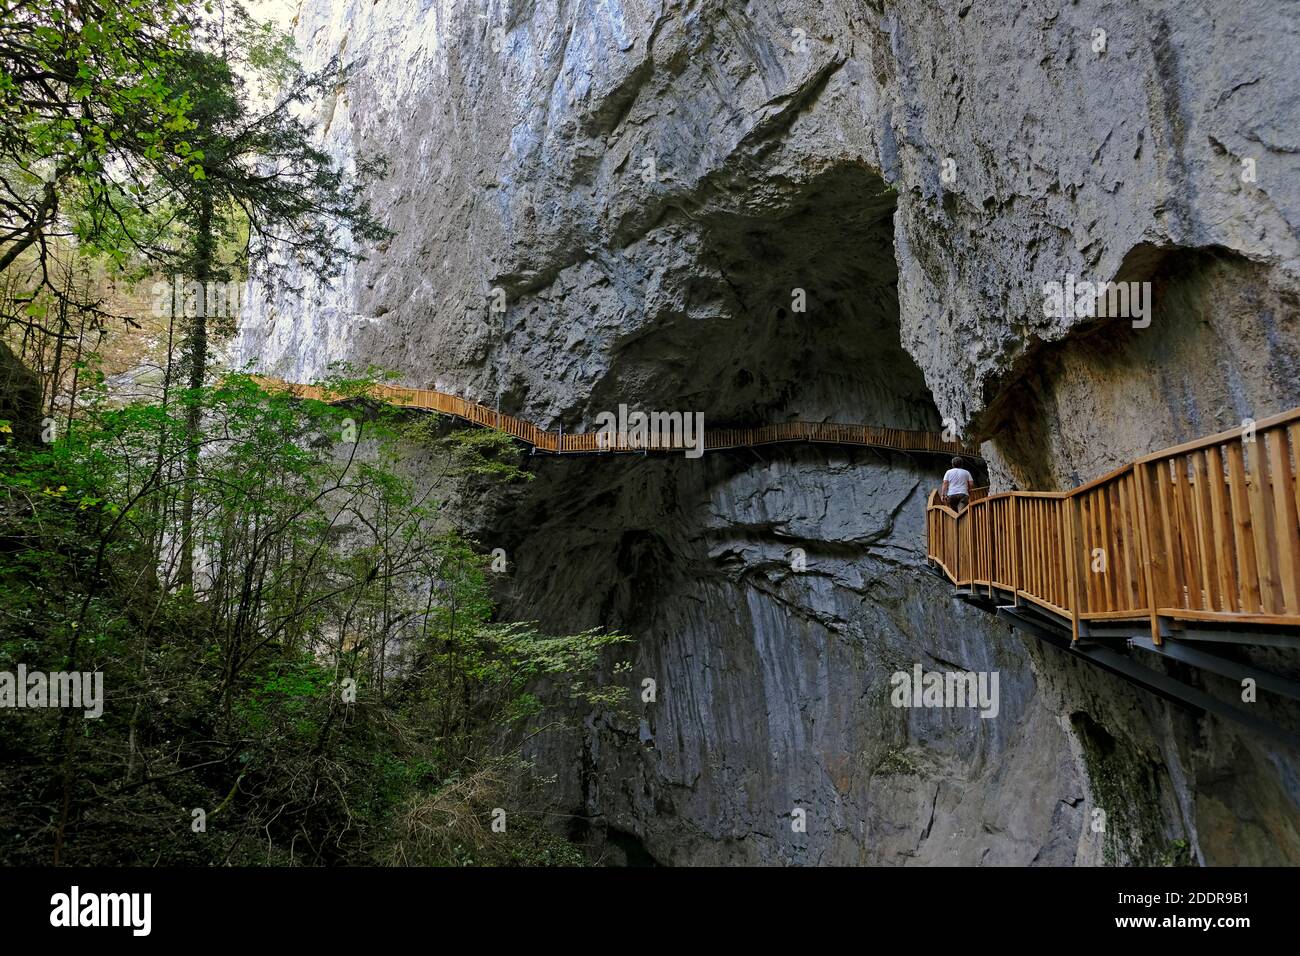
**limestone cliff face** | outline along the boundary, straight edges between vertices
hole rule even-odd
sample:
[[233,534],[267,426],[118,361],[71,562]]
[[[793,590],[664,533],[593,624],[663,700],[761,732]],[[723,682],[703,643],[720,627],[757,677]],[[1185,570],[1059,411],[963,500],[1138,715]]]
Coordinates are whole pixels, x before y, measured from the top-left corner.
[[[308,62],[362,58],[355,74],[317,116],[322,141],[343,163],[362,152],[387,154],[392,172],[372,197],[396,235],[334,285],[299,296],[263,289],[241,328],[240,356],[287,378],[310,379],[336,358],[377,363],[551,427],[579,430],[618,405],[703,412],[710,426],[803,419],[936,428],[947,418],[984,444],[995,483],[1064,488],[1137,454],[1300,403],[1297,273],[1300,268],[1300,101],[1292,63],[1300,17],[1292,4],[985,2],[508,2],[304,0],[295,29]],[[629,854],[665,862],[968,863],[1163,860],[1300,862],[1300,766],[1214,722],[1196,722],[951,600],[923,568],[923,502],[943,464],[899,455],[795,447],[680,459],[541,460],[528,491],[483,519],[480,537],[513,557],[506,610],[561,630],[606,623],[638,638],[629,687],[654,677],[659,698],[632,718],[598,714],[579,735],[543,741],[537,759],[557,777],[556,802]],[[913,666],[1000,672],[1000,714],[893,708],[888,675]],[[1152,324],[1045,317],[1042,288],[1065,278],[1151,282]],[[1106,809],[1107,833],[1092,831],[1093,809]],[[795,808],[807,811],[807,833],[791,829]]]

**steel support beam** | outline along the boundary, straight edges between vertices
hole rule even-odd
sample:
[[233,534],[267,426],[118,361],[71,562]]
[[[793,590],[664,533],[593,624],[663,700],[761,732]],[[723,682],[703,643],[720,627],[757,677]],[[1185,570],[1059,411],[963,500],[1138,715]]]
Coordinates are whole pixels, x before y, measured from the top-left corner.
[[1072,655],[1080,657],[1108,671],[1169,701],[1202,713],[1208,712],[1233,721],[1295,752],[1300,754],[1300,737],[1270,722],[1225,703],[1200,690],[1138,663],[1128,655],[1104,646],[1094,644],[1072,645],[1070,632],[1014,608],[998,609],[998,615],[1007,618],[1009,622]]
[[1128,645],[1157,655],[1174,659],[1237,681],[1247,678],[1254,680],[1258,688],[1300,701],[1300,682],[1289,680],[1242,662],[1235,661],[1175,642],[1167,642],[1162,645],[1156,645],[1148,638],[1131,638]]

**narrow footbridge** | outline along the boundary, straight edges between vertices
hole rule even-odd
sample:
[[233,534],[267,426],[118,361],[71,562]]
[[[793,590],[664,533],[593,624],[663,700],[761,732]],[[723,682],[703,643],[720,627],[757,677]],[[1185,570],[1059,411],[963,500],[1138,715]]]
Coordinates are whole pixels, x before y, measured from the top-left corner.
[[[554,454],[606,454],[687,451],[681,429],[674,429],[666,440],[641,441],[627,432],[607,435],[597,431],[577,433],[552,432],[492,408],[439,391],[378,384],[368,390],[365,397],[396,406],[435,411],[468,422],[506,432],[540,452]],[[939,433],[890,428],[859,424],[791,422],[747,428],[704,428],[703,449],[707,451],[750,447],[775,443],[804,442],[865,446],[914,453],[961,455],[978,459],[979,448],[943,439]],[[259,375],[255,378],[263,387],[285,389],[300,397],[324,401],[337,401],[340,397],[319,386],[290,383]]]
[[[1300,408],[1258,421],[1251,430],[1238,428],[1151,454],[1067,492],[972,493],[972,502],[959,514],[931,495],[927,507],[927,557],[967,601],[1009,618],[1010,622],[1171,699],[1240,720],[1295,747],[1297,738],[1234,704],[1229,705],[1135,662],[1134,657],[1161,656],[1240,681],[1251,678],[1259,688],[1300,700],[1300,683],[1246,665],[1241,644],[1300,650]],[[1235,644],[1227,658],[1203,650]]]

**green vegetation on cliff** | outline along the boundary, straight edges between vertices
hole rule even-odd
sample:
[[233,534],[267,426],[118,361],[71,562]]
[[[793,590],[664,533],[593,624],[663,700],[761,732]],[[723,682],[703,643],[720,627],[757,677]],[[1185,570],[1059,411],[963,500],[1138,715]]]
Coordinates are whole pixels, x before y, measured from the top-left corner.
[[[541,682],[568,699],[610,703],[616,693],[586,682],[603,649],[623,638],[593,632],[552,638],[519,624],[494,623],[487,560],[456,533],[436,530],[438,507],[399,472],[403,422],[388,409],[295,400],[235,375],[207,390],[193,524],[199,564],[192,587],[181,584],[178,539],[187,478],[187,403],[87,404],[70,432],[52,443],[4,445],[0,466],[0,671],[103,673],[102,717],[66,708],[10,712],[0,724],[0,860],[6,863],[414,863],[573,862],[576,852],[543,829],[517,745],[541,708],[532,690]],[[333,381],[342,396],[365,383]]]

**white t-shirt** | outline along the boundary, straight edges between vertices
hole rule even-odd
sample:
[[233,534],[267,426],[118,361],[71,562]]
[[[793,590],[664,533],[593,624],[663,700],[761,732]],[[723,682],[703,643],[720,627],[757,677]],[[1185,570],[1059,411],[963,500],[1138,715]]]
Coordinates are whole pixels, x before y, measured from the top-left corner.
[[961,495],[968,495],[973,479],[969,472],[961,468],[952,468],[945,473],[944,480],[948,484],[948,496]]

